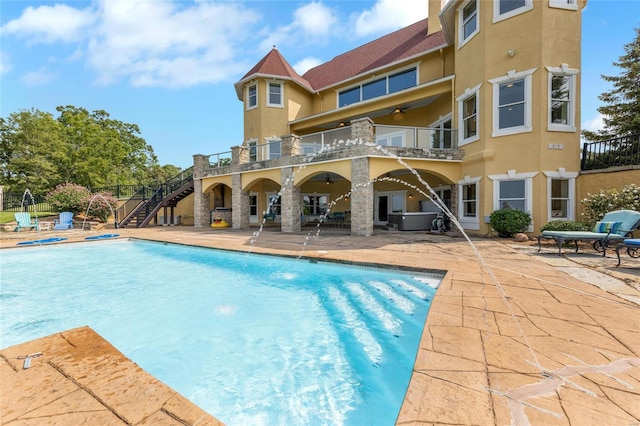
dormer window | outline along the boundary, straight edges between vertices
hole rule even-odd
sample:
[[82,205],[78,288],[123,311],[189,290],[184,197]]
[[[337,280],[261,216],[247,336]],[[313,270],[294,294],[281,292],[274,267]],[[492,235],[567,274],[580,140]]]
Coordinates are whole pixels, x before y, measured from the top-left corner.
[[283,107],[283,99],[282,95],[283,91],[283,86],[281,82],[268,82],[267,87],[267,106],[276,107]]
[[247,110],[252,109],[257,107],[258,100],[257,95],[257,84],[253,84],[247,87],[246,98],[246,108]]

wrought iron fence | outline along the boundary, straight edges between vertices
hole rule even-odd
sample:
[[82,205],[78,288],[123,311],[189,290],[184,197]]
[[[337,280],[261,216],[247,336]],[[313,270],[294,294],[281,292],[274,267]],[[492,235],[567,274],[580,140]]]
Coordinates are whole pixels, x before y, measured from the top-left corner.
[[581,171],[605,169],[616,167],[640,165],[640,134],[624,136],[607,140],[587,143],[584,144],[582,153],[581,166]]
[[18,193],[4,192],[2,195],[2,211],[11,212],[32,211],[49,212],[54,211],[51,206],[47,201],[45,195],[36,194],[31,196],[27,193]]

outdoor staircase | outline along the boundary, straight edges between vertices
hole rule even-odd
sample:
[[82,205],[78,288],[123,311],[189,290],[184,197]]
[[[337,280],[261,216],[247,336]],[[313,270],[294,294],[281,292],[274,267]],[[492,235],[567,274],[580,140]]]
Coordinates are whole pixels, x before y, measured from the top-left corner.
[[145,187],[142,188],[116,211],[116,217],[123,219],[117,221],[119,228],[142,228],[147,226],[156,216],[161,209],[170,208],[172,212],[179,202],[194,192],[193,172],[190,168],[153,189]]

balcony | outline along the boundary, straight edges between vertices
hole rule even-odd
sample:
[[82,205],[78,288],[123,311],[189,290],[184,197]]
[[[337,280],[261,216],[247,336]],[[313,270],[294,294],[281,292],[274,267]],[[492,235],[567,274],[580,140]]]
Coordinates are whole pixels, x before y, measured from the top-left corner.
[[631,168],[640,166],[640,134],[635,135],[624,136],[602,141],[587,143],[583,145],[581,164],[581,171],[600,170],[615,168]]
[[[402,158],[426,158],[447,161],[460,161],[464,153],[457,148],[456,130],[450,129],[379,125],[362,120],[362,122],[325,131],[301,136],[292,135],[263,144],[255,144],[239,147],[233,147],[235,151],[213,154],[208,157],[209,169],[202,172],[201,177],[290,165],[342,159],[366,155],[384,155],[384,151]],[[348,141],[361,141],[369,143],[344,143]],[[378,150],[377,146],[383,147],[385,151]]]

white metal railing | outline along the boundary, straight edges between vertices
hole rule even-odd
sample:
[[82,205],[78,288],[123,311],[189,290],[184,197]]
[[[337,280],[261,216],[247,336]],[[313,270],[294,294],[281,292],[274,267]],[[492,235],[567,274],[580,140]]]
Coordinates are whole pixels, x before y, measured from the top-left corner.
[[227,151],[225,152],[217,153],[209,155],[209,162],[210,168],[217,168],[228,165],[232,164],[232,158],[231,151]]
[[453,149],[457,149],[456,135],[456,131],[452,129],[431,128],[381,125],[374,125],[375,133],[375,143],[380,145],[409,148],[419,148],[427,150]]
[[301,142],[301,154],[305,155],[314,154],[321,151],[325,146],[333,144],[338,141],[343,140],[347,140],[351,138],[351,128],[348,126],[338,128],[302,136],[300,138]]

